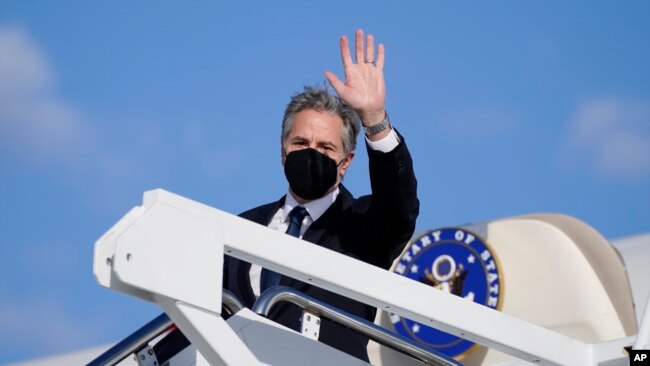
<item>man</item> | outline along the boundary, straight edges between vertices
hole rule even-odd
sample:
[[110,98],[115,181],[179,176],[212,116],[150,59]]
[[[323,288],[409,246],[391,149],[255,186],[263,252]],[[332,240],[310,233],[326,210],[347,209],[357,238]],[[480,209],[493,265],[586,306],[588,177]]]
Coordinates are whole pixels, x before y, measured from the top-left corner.
[[[319,245],[387,269],[412,235],[419,210],[414,172],[411,159],[403,138],[392,128],[385,110],[385,84],[383,76],[384,48],[380,43],[377,49],[376,60],[373,36],[368,34],[364,50],[364,35],[362,30],[357,30],[355,39],[356,63],[352,60],[346,36],[341,37],[340,44],[345,77],[345,83],[329,71],[325,75],[339,97],[323,89],[306,87],[304,92],[294,96],[286,109],[282,125],[281,144],[281,158],[289,186],[288,193],[278,201],[258,207],[241,214],[244,218],[303,239],[306,245]],[[249,308],[266,286],[278,284],[293,287],[310,296],[373,322],[376,309],[333,293],[227,256],[223,287],[233,291]],[[369,158],[372,194],[355,200],[341,182],[355,155],[356,138],[360,128],[359,117],[364,127]],[[320,341],[367,361],[367,338],[323,318],[320,330]],[[302,310],[290,304],[276,306],[269,316],[272,320],[299,331]]]

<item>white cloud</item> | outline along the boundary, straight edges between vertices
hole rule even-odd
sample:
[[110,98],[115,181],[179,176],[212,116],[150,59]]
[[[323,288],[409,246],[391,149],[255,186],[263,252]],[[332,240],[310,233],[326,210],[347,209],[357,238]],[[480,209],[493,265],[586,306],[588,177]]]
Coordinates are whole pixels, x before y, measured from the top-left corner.
[[55,162],[67,164],[76,162],[82,148],[88,145],[92,136],[91,129],[82,120],[78,111],[71,105],[55,94],[53,88],[55,78],[47,58],[35,42],[23,28],[17,25],[0,25],[0,150],[22,160]]
[[0,27],[0,68],[0,78],[3,82],[0,85],[0,93],[23,93],[41,89],[50,85],[52,81],[52,76],[48,65],[41,52],[38,48],[22,28],[16,25],[4,26]]
[[129,187],[153,184],[173,175],[174,170],[184,166],[188,160],[195,164],[198,170],[213,178],[220,178],[232,173],[241,164],[243,148],[227,146],[216,147],[215,142],[206,138],[209,129],[199,122],[180,135],[175,131],[166,131],[160,121],[150,119],[147,112],[136,111],[135,116],[122,113],[117,108],[114,117],[94,116],[92,110],[84,111],[93,118],[86,120],[77,105],[61,96],[56,89],[56,74],[46,54],[25,28],[19,25],[0,25],[0,163],[11,162],[17,166],[65,168],[64,173],[78,173],[66,176],[76,181],[83,181],[90,191],[107,193],[98,188],[104,186],[112,195]]
[[575,110],[569,125],[561,151],[561,158],[564,163],[573,166],[585,166],[599,175],[610,178],[627,180],[634,179],[640,179],[650,177],[650,101],[630,100],[610,97],[589,99],[579,104]]

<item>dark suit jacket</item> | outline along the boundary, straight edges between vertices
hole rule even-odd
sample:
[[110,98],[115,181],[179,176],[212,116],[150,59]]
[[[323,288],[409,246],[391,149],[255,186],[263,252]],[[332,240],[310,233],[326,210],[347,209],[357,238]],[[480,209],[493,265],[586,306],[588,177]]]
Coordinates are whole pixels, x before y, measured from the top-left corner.
[[[417,185],[410,155],[402,138],[400,143],[393,151],[386,153],[368,149],[372,194],[355,199],[346,188],[340,185],[340,194],[326,212],[308,228],[301,239],[356,258],[377,266],[388,269],[413,233],[419,208],[416,189]],[[329,345],[367,361],[367,338],[326,319],[322,319],[319,340]],[[376,312],[375,308],[290,278],[284,275],[279,285],[292,287],[315,298],[373,322]],[[249,308],[256,302],[249,279],[250,263],[226,256],[224,279],[224,287],[235,293]],[[300,332],[300,321],[302,310],[292,304],[277,305],[270,314],[268,318]],[[244,212],[240,216],[257,223],[267,226],[275,213],[284,203],[284,196],[280,200]]]

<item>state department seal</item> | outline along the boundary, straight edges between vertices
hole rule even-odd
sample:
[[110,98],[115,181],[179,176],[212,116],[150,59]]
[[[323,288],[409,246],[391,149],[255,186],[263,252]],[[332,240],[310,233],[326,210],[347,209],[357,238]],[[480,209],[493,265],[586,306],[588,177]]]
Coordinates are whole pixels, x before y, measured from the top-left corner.
[[[415,239],[408,245],[393,272],[494,309],[500,310],[503,296],[503,280],[498,260],[488,244],[477,235],[463,228],[444,228],[429,232]],[[390,320],[396,332],[456,359],[461,359],[474,349],[474,343],[391,313]]]

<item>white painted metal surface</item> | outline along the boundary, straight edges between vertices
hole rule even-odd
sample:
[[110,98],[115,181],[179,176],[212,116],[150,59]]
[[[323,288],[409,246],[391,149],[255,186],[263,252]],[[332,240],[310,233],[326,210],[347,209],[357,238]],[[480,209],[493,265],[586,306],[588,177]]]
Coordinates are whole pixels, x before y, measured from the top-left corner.
[[[211,365],[257,365],[258,361],[220,316],[221,306],[223,254],[223,239],[220,231],[223,227],[212,220],[216,210],[161,190],[145,192],[142,206],[133,209],[97,241],[95,248],[94,272],[98,282],[107,287],[159,304]],[[183,268],[183,271],[170,271],[169,268]]]
[[650,295],[649,293],[646,303],[645,312],[642,318],[640,327],[638,335],[634,344],[633,349],[641,350],[642,349],[650,349]]
[[333,348],[260,316],[247,309],[244,309],[226,321],[263,364],[276,365],[296,365],[327,366],[331,365],[344,366],[365,366],[369,364]]
[[301,334],[311,339],[318,340],[320,332],[320,328],[321,320],[319,316],[308,311],[304,311],[302,315],[301,324]]
[[[218,210],[161,190],[146,192],[143,206],[133,209],[96,243],[95,274],[102,285],[160,304],[206,358],[213,364],[256,364],[257,360],[219,316],[222,250],[227,254],[265,267],[351,298],[437,328],[533,363],[545,365],[591,365],[621,357],[618,346],[632,343],[632,339],[620,339],[614,348],[611,343],[590,344],[493,310],[441,291],[432,291],[430,287],[334,252],[285,235]],[[171,276],[159,272],[156,267],[179,266],[180,262],[184,271],[177,271]]]
[[645,234],[621,238],[612,240],[612,244],[617,250],[625,264],[629,279],[635,306],[637,322],[640,324],[645,309],[647,305],[648,294],[650,294],[650,232]]
[[[487,222],[468,225],[463,227],[484,239],[490,246],[499,262],[502,273],[501,283],[505,291],[501,311],[517,318],[522,319],[586,343],[597,343],[626,337],[638,333],[632,301],[632,295],[625,265],[608,240],[590,226],[577,219],[562,214],[536,214],[494,220]],[[512,358],[491,348],[476,347],[461,356],[461,362],[470,366],[499,364]],[[374,359],[376,363],[414,365],[416,364],[389,350],[379,349]],[[378,321],[385,327],[392,327],[389,316],[382,313]],[[637,252],[642,258],[650,259],[650,252],[644,257],[642,252]]]

